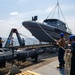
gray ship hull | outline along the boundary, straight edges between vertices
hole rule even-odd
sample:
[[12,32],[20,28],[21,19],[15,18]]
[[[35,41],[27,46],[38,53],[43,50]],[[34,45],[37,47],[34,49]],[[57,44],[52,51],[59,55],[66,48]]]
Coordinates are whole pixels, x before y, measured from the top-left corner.
[[[52,38],[57,39],[58,40],[60,37],[60,33],[63,32],[65,34],[66,41],[68,39],[69,35],[72,35],[70,33],[57,29],[56,27],[50,25],[44,24],[43,23],[34,22],[34,21],[25,21],[22,23],[25,28],[28,29],[32,33],[33,36],[36,37],[39,41],[43,41],[43,42],[53,42],[54,40]],[[51,37],[52,37],[52,38]]]

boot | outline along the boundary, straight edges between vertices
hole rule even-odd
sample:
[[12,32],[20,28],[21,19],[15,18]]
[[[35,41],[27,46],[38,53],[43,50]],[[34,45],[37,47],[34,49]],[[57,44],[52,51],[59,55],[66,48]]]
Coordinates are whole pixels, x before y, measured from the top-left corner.
[[61,66],[56,67],[59,69],[60,69],[64,68]]
[[64,68],[65,66],[63,63],[62,67]]
[[62,65],[58,64],[60,65],[56,68],[61,69],[63,68]]

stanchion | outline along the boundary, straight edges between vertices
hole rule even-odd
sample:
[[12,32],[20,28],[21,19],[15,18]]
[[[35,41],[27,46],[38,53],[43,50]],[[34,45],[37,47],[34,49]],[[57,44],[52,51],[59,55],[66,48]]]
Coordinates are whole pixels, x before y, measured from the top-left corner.
[[11,46],[12,52],[12,64],[11,68],[8,73],[8,75],[13,75],[21,72],[19,68],[15,65],[14,64],[14,49],[16,48],[12,47]]

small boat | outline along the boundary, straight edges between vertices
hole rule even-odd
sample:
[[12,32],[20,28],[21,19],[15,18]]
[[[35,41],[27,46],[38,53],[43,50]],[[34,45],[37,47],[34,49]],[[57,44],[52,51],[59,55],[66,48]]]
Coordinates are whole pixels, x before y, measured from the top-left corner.
[[[60,34],[61,32],[65,34],[65,37],[67,41],[69,37],[72,33],[71,31],[67,26],[65,22],[64,24],[64,22],[60,20],[55,18],[47,19],[46,19],[41,23],[35,21],[36,19],[36,15],[33,19],[32,17],[32,21],[26,21],[22,22],[22,25],[31,32],[33,36],[37,38],[40,42],[53,42],[54,41],[53,38],[57,40],[60,38]],[[57,3],[58,8],[59,7],[59,3]]]

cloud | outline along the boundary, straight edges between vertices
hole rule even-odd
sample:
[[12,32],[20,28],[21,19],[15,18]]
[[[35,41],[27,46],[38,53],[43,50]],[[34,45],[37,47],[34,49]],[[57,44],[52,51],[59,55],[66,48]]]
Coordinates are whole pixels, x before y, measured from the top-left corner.
[[[7,19],[5,21],[2,22],[0,22],[0,25],[1,27],[0,27],[0,35],[1,37],[6,37],[7,38],[9,35],[12,28],[14,28],[17,29],[19,33],[23,34],[23,35],[28,35],[29,37],[33,37],[32,34],[26,29],[22,25],[21,23],[22,23],[22,21],[19,23],[19,19],[18,20],[16,18],[11,19],[11,18]],[[21,26],[22,26],[22,27]],[[20,27],[21,27],[21,28]],[[20,29],[19,29],[20,28]]]
[[7,21],[2,21],[4,22],[0,22],[0,36],[3,37],[8,37],[9,33],[10,33],[11,27]]
[[4,20],[0,20],[0,23],[4,22]]
[[14,16],[20,14],[17,12],[11,12],[10,15]]
[[51,6],[47,8],[46,11],[48,13],[50,13],[54,8],[54,6],[51,7]]
[[[37,13],[37,14],[40,14],[41,13],[41,14],[44,13],[42,11],[37,11],[37,10],[36,11],[26,12],[25,13],[12,12],[9,14],[13,16],[9,16],[9,18],[4,20],[0,20],[0,25],[1,27],[0,27],[0,36],[2,36],[2,37],[8,37],[8,36],[12,28],[16,28],[16,29],[19,29],[20,33],[23,33],[23,35],[28,35],[29,37],[33,37],[32,34],[26,29],[24,27],[21,28],[20,27],[22,26],[22,23],[23,21],[28,20],[30,19],[30,21],[32,16],[34,16]],[[4,30],[5,27],[5,30]],[[15,16],[15,15],[17,15]],[[19,28],[20,28],[20,29]],[[3,32],[3,33],[2,33]]]
[[[3,34],[0,33],[0,35],[4,37],[5,36],[6,36],[11,32],[9,31],[13,28],[19,29],[22,25],[22,22],[26,20],[31,20],[32,16],[38,15],[39,19],[39,21],[41,21],[46,18],[48,14],[54,7],[48,7],[47,9],[43,10],[36,10],[23,13],[20,13],[16,11],[17,12],[11,12],[9,18],[5,20],[0,20],[0,26],[1,24],[0,32],[3,32]],[[70,28],[71,28],[74,34],[74,29],[75,31],[74,27],[75,21],[74,23],[75,17],[73,16],[66,16],[67,23],[68,23]],[[32,36],[28,30],[23,27],[19,30],[21,34],[22,32],[24,35],[28,35],[29,37],[33,37]],[[5,28],[4,27],[6,28],[5,31],[1,29]]]

